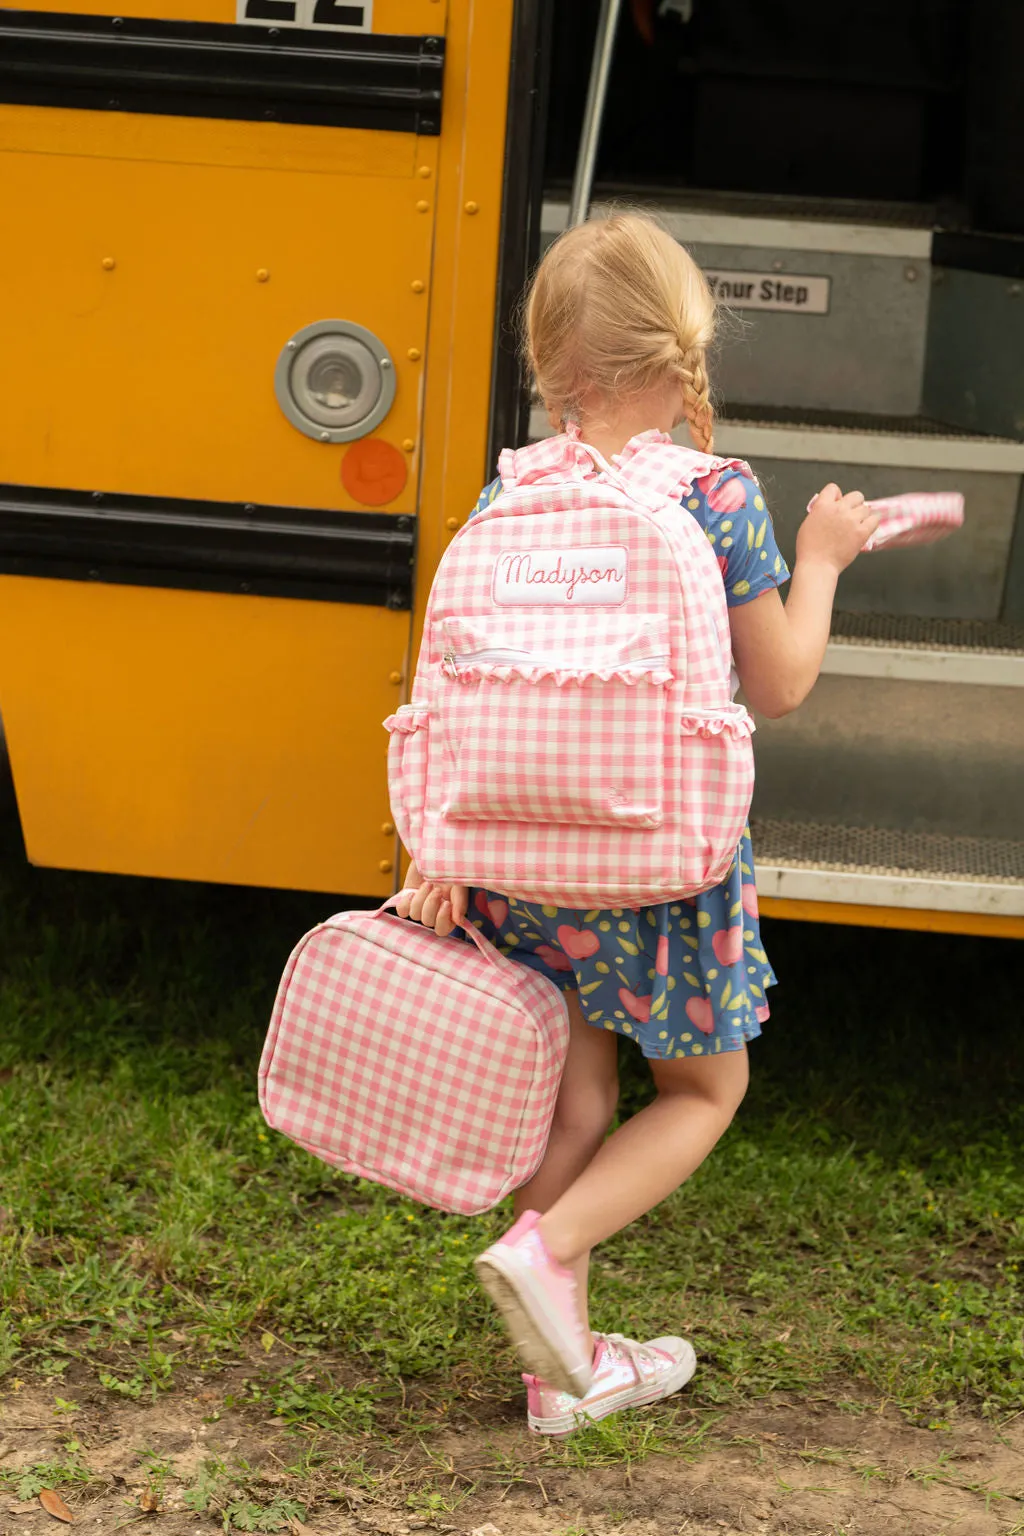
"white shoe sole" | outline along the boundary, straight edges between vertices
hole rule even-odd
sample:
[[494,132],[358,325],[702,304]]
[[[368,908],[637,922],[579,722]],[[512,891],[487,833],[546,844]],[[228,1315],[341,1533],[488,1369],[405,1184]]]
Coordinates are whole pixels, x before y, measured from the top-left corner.
[[514,1255],[498,1246],[477,1258],[474,1266],[479,1280],[502,1316],[514,1345],[527,1372],[538,1376],[558,1389],[582,1398],[592,1383],[592,1364],[577,1352],[565,1350],[565,1324],[552,1307],[543,1288],[535,1283],[532,1271],[515,1263]]
[[674,1369],[659,1383],[643,1388],[639,1386],[587,1407],[583,1404],[570,1413],[539,1418],[528,1412],[528,1425],[531,1432],[551,1436],[565,1436],[584,1426],[584,1422],[597,1422],[610,1415],[631,1408],[649,1406],[672,1395],[688,1383],[695,1373],[697,1361],[693,1348],[688,1344]]

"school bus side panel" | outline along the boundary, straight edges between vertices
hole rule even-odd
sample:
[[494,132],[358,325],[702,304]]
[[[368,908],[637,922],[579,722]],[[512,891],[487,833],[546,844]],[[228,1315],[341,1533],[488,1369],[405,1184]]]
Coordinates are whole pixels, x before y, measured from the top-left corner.
[[[0,172],[15,235],[0,251],[4,322],[24,367],[4,370],[0,477],[9,491],[0,542],[0,701],[29,855],[37,863],[129,873],[379,894],[392,888],[397,848],[388,810],[384,718],[400,701],[409,651],[413,536],[419,515],[419,588],[429,581],[453,506],[465,513],[480,483],[486,438],[511,0],[484,9],[470,0],[379,0],[374,24],[449,31],[442,135],[0,105]],[[274,366],[289,335],[331,317],[354,321],[380,336],[395,367],[392,410],[362,443],[322,443],[293,429],[274,400]],[[160,572],[64,566],[57,556],[4,558],[2,545],[29,496],[35,521],[56,510],[73,532],[91,519],[109,541],[117,519],[160,544]],[[199,519],[200,546],[220,529],[260,556],[277,513],[299,542],[312,530],[345,598],[301,595],[319,573],[307,557],[281,567],[290,582],[245,581],[244,561],[195,574],[196,548],[182,546],[179,572],[162,529]],[[387,473],[345,471],[367,444],[383,452]],[[479,212],[467,210],[466,172],[479,174]],[[453,338],[455,283],[463,334]],[[356,552],[351,572],[343,570],[346,539]]]

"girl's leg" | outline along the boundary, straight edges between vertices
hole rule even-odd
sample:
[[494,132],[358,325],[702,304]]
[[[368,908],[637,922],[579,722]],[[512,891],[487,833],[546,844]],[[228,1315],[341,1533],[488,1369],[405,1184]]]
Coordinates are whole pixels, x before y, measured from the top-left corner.
[[[515,1193],[515,1212],[517,1217],[527,1210],[546,1212],[579,1177],[601,1147],[617,1106],[619,1092],[616,1036],[584,1022],[577,992],[567,994],[570,1023],[570,1042],[544,1161],[532,1179]],[[585,1328],[589,1331],[587,1300],[589,1254],[589,1249],[574,1256],[571,1266],[576,1275],[578,1308]]]
[[696,1170],[728,1127],[744,1095],[749,1078],[746,1048],[714,1055],[651,1062],[658,1098],[626,1123],[600,1147],[571,1186],[548,1208],[538,1227],[551,1256],[568,1267],[577,1263],[593,1246],[632,1222],[668,1196]]

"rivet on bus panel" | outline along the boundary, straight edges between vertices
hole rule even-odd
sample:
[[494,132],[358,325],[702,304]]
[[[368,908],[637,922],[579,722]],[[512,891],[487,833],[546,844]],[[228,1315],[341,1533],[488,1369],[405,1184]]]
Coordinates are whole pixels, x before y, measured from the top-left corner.
[[421,353],[419,349],[414,347],[408,349],[407,357],[412,361],[417,361],[421,358]]
[[479,210],[479,204],[472,200],[465,203],[465,212],[470,215],[475,215]]
[[426,200],[421,200],[416,203],[416,208],[419,213],[428,213],[430,205]]
[[451,516],[446,521],[446,527],[451,531],[457,531],[461,525],[460,521],[457,517]]
[[393,868],[392,860],[381,860],[379,864],[380,871],[383,873],[390,873]]
[[267,268],[259,268],[256,273],[256,280],[260,283],[266,283],[269,279],[270,274]]
[[110,256],[107,256],[102,259],[101,265],[104,270],[111,271],[115,269],[116,265],[116,259]]
[[411,284],[412,291],[418,294],[422,294],[425,290],[425,284],[422,280],[416,279]]
[[405,452],[413,452],[415,448],[415,443],[413,439],[408,438],[403,441],[403,448]]
[[418,175],[422,178],[426,179],[430,177],[432,173],[432,168],[428,165],[421,165],[418,169]]
[[395,827],[393,823],[389,821],[385,821],[382,825],[381,830],[382,834],[389,837],[395,835]]
[[403,680],[403,676],[402,671],[394,670],[389,673],[389,682],[393,685],[399,685]]

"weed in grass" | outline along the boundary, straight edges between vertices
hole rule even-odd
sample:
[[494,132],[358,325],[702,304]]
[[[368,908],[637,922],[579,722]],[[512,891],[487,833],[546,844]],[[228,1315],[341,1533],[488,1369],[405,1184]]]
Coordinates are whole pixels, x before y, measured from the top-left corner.
[[183,1504],[198,1514],[211,1514],[219,1518],[224,1532],[274,1532],[287,1529],[291,1520],[306,1521],[307,1505],[278,1493],[262,1498],[259,1479],[243,1461],[230,1469],[221,1459],[213,1457],[204,1462],[194,1485],[183,1493]]
[[182,1501],[186,1507],[198,1513],[205,1513],[215,1506],[218,1492],[222,1487],[227,1469],[224,1463],[215,1458],[209,1458],[201,1465],[195,1484],[183,1492]]
[[173,1473],[173,1466],[170,1460],[146,1449],[137,1453],[146,1473],[148,1491],[157,1503],[162,1502],[167,1482]]
[[432,1488],[422,1488],[413,1490],[406,1497],[406,1506],[411,1512],[430,1519],[454,1515],[472,1494],[474,1486],[460,1489],[455,1488],[444,1491]]
[[0,1485],[12,1491],[20,1501],[35,1499],[44,1488],[54,1489],[67,1485],[83,1487],[90,1485],[94,1480],[91,1474],[81,1461],[79,1454],[81,1447],[76,1444],[64,1460],[40,1462],[18,1470],[6,1470],[0,1467]]
[[363,1384],[353,1388],[337,1387],[328,1374],[299,1367],[279,1378],[262,1384],[252,1383],[240,1400],[258,1404],[265,1403],[275,1416],[289,1425],[321,1428],[347,1434],[355,1434],[369,1429],[373,1425],[376,1395],[373,1386]]
[[292,1500],[277,1498],[266,1504],[261,1504],[249,1498],[232,1499],[223,1509],[223,1530],[243,1532],[275,1532],[287,1528],[292,1520],[305,1520],[306,1507]]
[[154,1327],[150,1324],[146,1327],[147,1345],[146,1351],[138,1358],[136,1368],[129,1376],[121,1377],[109,1372],[100,1372],[100,1382],[108,1390],[115,1394],[137,1401],[147,1394],[155,1399],[159,1391],[169,1390],[174,1384],[174,1355],[157,1347]]
[[522,1455],[511,1452],[508,1448],[489,1441],[486,1445],[487,1466],[495,1480],[507,1488],[526,1480],[527,1464]]
[[655,1453],[666,1453],[672,1448],[656,1415],[613,1416],[595,1423],[587,1423],[563,1441],[559,1441],[550,1448],[549,1457],[558,1465],[580,1469],[586,1469],[603,1466],[630,1466]]

